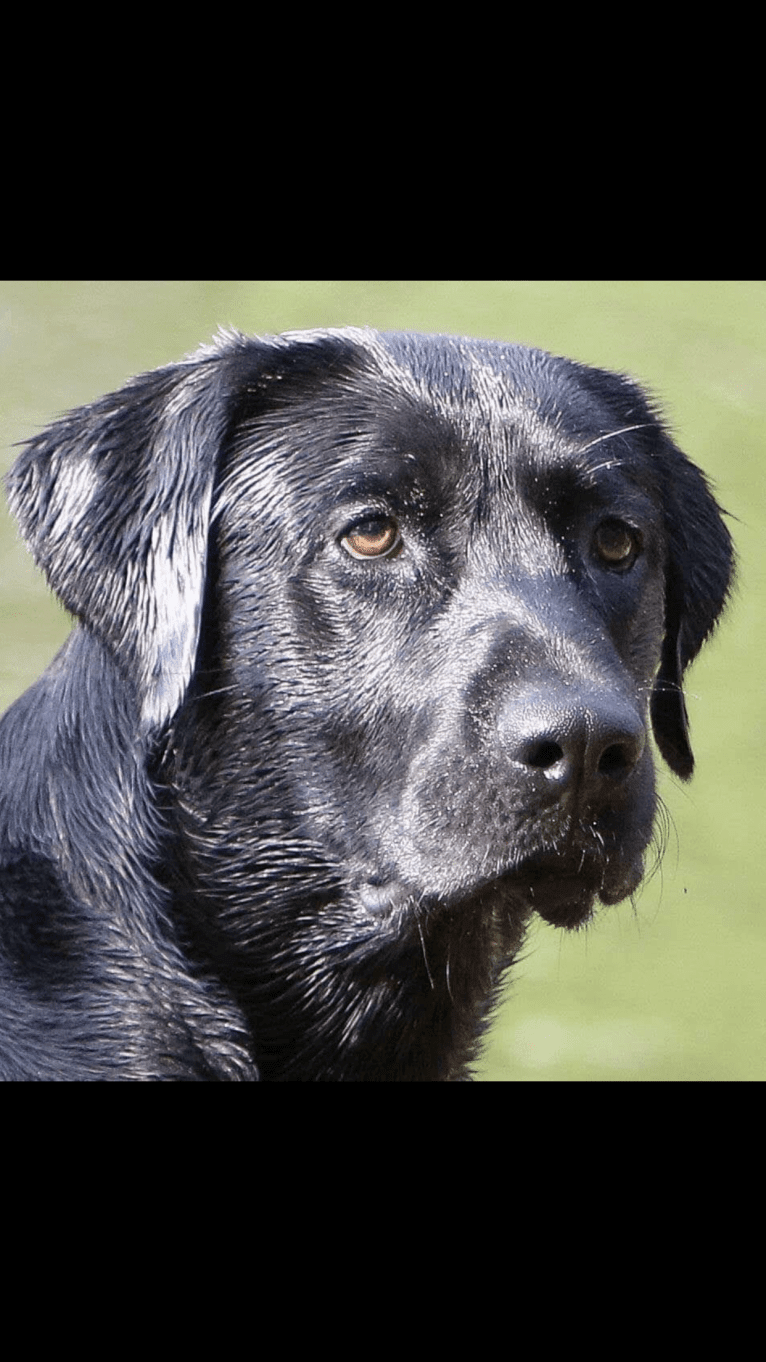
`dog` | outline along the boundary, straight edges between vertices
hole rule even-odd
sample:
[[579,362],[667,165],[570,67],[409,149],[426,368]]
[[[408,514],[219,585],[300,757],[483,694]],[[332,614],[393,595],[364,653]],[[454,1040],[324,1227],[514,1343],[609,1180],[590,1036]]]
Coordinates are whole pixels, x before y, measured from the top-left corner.
[[693,773],[682,675],[715,625],[730,591],[733,543],[705,477],[675,445],[650,401],[632,380],[517,345],[343,327],[255,339],[233,332],[65,417],[28,442],[8,478],[9,499],[29,548],[77,626],[47,671],[10,709],[0,724],[0,1075],[7,1080],[452,1080],[469,1078],[504,975],[518,953],[532,913],[570,930],[638,890],[657,812],[652,743],[681,780]]

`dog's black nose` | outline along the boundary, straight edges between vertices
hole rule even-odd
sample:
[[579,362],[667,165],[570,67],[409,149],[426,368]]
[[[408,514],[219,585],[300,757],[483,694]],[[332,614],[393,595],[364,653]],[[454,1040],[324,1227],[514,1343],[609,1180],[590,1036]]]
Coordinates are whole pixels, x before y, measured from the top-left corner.
[[586,789],[595,791],[625,780],[636,767],[646,746],[646,729],[640,713],[625,700],[598,692],[561,695],[549,692],[544,696],[530,696],[507,703],[502,714],[501,735],[507,757],[529,771],[541,773],[550,787],[558,786],[562,791],[574,782],[585,782]]

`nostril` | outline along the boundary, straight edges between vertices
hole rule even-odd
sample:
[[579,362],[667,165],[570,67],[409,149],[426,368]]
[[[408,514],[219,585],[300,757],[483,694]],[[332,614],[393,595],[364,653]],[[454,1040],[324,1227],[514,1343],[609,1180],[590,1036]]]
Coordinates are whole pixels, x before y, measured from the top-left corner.
[[615,779],[625,775],[633,769],[639,755],[630,745],[617,743],[607,747],[600,757],[597,768],[599,774]]
[[596,767],[597,773],[612,780],[621,780],[630,774],[639,762],[645,746],[645,737],[642,729],[633,735],[624,735],[621,741],[610,743],[603,748]]
[[544,739],[531,744],[523,755],[523,759],[526,765],[537,769],[548,770],[563,760],[565,753],[559,744],[550,740]]

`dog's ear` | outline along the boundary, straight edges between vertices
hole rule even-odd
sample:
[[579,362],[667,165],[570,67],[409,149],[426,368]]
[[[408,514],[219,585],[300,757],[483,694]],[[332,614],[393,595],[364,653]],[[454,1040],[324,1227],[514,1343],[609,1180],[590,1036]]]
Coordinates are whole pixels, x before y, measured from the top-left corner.
[[673,771],[684,780],[692,775],[694,762],[689,740],[689,726],[682,686],[685,669],[698,653],[724,608],[732,580],[734,561],[732,541],[718,505],[702,472],[691,463],[663,432],[656,465],[661,481],[667,543],[665,634],[660,665],[651,701],[652,724],[659,750]]
[[9,499],[30,549],[66,608],[103,642],[135,689],[145,730],[154,729],[170,717],[180,702],[194,669],[205,577],[209,512],[218,457],[230,416],[231,394],[242,376],[231,369],[258,367],[257,344],[232,336],[189,360],[136,378],[120,391],[69,414],[29,442],[8,476]]

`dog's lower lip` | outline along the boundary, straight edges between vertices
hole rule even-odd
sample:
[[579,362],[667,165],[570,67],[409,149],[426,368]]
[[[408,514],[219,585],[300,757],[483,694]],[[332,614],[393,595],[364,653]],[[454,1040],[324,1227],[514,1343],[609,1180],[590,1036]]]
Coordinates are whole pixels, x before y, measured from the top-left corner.
[[593,883],[576,876],[562,877],[550,876],[541,878],[529,887],[529,897],[531,905],[544,920],[555,926],[578,926],[588,919],[592,912],[597,889]]
[[606,906],[612,906],[622,901],[636,889],[643,875],[643,860],[639,857],[630,869],[613,876],[596,866],[592,866],[585,873],[562,875],[549,871],[528,875],[526,889],[531,905],[539,915],[555,926],[575,927],[581,925],[591,917],[596,899]]

